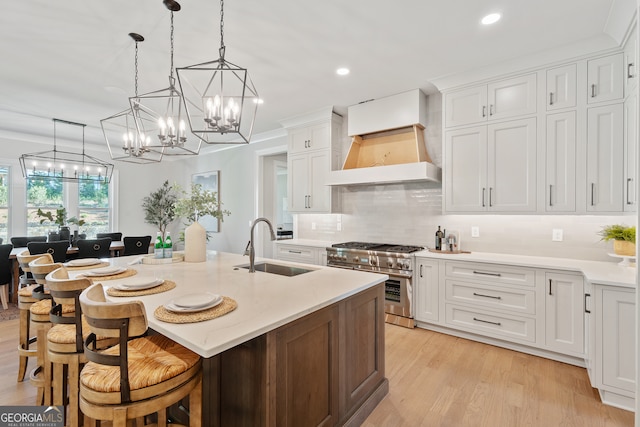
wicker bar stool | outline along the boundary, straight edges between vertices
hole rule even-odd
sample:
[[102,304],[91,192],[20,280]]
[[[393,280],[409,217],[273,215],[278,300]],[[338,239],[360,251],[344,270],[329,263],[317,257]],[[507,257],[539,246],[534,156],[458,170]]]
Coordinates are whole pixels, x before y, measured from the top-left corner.
[[[53,271],[46,276],[46,282],[55,304],[50,313],[50,317],[53,327],[47,332],[47,351],[49,360],[53,366],[52,386],[53,390],[53,405],[69,405],[65,425],[75,426],[79,425],[80,418],[79,407],[79,375],[81,367],[87,362],[83,348],[84,340],[88,337],[90,330],[82,314],[79,302],[79,296],[81,292],[92,284],[91,280],[84,278],[70,279],[67,270],[63,267]],[[102,349],[118,343],[117,338],[100,338],[96,340],[98,349]],[[74,306],[75,310],[67,315],[62,315],[64,305]]]
[[30,310],[31,305],[40,300],[33,297],[32,293],[37,286],[34,278],[33,279],[29,265],[29,262],[41,257],[47,257],[50,263],[54,261],[50,254],[44,254],[32,255],[26,250],[16,255],[16,258],[23,273],[20,279],[21,286],[18,292],[19,324],[19,340],[18,351],[19,357],[18,376],[17,381],[19,382],[24,380],[28,363],[28,357],[37,357],[36,342],[36,337],[30,335]]
[[[91,329],[91,333],[85,343],[85,354],[89,361],[82,370],[80,376],[80,407],[83,413],[93,419],[112,421],[113,427],[125,427],[128,420],[139,420],[150,414],[157,413],[157,425],[163,427],[167,425],[166,409],[189,395],[190,426],[197,427],[201,426],[202,408],[202,372],[200,356],[160,334],[144,336],[148,327],[145,309],[141,301],[113,303],[107,301],[101,284],[94,284],[80,294],[80,302],[83,313]],[[94,346],[96,334],[119,339],[119,344],[103,351],[97,351]]]

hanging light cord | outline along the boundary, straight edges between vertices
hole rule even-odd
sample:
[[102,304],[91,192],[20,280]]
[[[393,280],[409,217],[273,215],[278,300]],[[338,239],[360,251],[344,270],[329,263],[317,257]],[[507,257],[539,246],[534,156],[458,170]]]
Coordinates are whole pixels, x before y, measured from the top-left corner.
[[173,82],[174,58],[174,13],[175,12],[171,11],[170,16],[170,77],[170,81]]
[[135,77],[134,81],[135,89],[135,96],[137,99],[138,95],[138,42],[136,39],[135,44]]
[[224,0],[221,0],[220,19],[220,38],[221,42],[219,52],[221,62],[225,61],[224,60],[225,51],[224,38]]

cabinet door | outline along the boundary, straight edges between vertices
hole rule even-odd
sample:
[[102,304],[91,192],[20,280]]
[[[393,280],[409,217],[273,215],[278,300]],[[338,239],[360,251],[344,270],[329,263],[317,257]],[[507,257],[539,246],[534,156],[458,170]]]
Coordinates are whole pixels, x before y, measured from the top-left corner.
[[495,82],[488,85],[488,107],[489,115],[488,119],[500,119],[536,113],[536,74],[531,74],[524,76]]
[[565,108],[572,108],[576,106],[576,63],[565,66],[552,69],[546,71],[547,82],[546,101],[547,111]]
[[305,152],[308,148],[309,142],[309,130],[306,126],[302,128],[289,129],[288,134],[288,154],[293,154]]
[[439,322],[439,265],[438,261],[419,258],[417,258],[417,270],[416,279],[414,287],[415,303],[415,317],[417,321],[434,322]]
[[445,175],[445,198],[446,210],[450,212],[471,212],[486,211],[487,189],[486,177],[487,173],[487,135],[485,126],[447,132],[445,139],[446,160]]
[[308,211],[309,178],[308,163],[308,156],[305,154],[297,155],[288,155],[288,195],[289,203],[288,210],[291,212],[304,212]]
[[331,201],[331,187],[325,185],[327,176],[330,169],[330,153],[326,149],[319,152],[309,153],[309,189],[306,212],[329,212]]
[[628,211],[635,212],[637,208],[637,161],[638,129],[637,125],[638,121],[637,112],[637,95],[634,93],[624,101],[624,186],[624,211]]
[[623,53],[613,55],[588,61],[588,69],[587,73],[588,83],[588,103],[592,103],[620,99],[623,97]]
[[637,85],[637,38],[636,28],[635,24],[624,47],[624,69],[625,95],[628,96]]
[[487,87],[483,85],[475,87],[445,94],[445,127],[449,127],[482,122],[487,120],[488,113],[487,106]]
[[596,373],[595,374],[596,346],[596,317],[594,300],[595,296],[593,286],[589,281],[584,281],[584,341],[585,363],[589,379],[592,387],[597,388]]
[[618,104],[588,109],[587,150],[587,212],[621,212],[623,203],[623,104]]
[[574,111],[563,113],[547,115],[546,132],[546,162],[545,211],[550,212],[575,212],[576,205],[576,115]]
[[624,291],[609,287],[603,286],[598,290],[601,297],[601,305],[602,315],[598,317],[602,322],[601,328],[598,329],[601,346],[602,356],[598,363],[602,371],[602,386],[630,392],[635,392],[635,375],[636,353],[635,344],[636,340],[635,323],[635,292]]
[[545,337],[546,345],[551,349],[562,353],[580,356],[584,354],[584,348],[583,281],[582,277],[573,275],[554,273],[545,273],[546,285],[545,308],[546,332]]
[[503,123],[488,125],[488,161],[487,165],[488,175],[488,210],[503,212],[534,212],[536,208],[536,119],[532,118]]
[[305,127],[290,129],[289,132],[289,154],[293,154],[330,147],[330,123],[324,123]]

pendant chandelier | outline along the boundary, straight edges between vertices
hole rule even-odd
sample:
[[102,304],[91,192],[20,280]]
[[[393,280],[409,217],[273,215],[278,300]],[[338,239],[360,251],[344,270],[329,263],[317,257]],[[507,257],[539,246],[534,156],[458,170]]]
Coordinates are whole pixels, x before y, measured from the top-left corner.
[[[139,132],[136,126],[136,118],[140,112],[130,107],[101,121],[101,125],[106,142],[112,159],[137,164],[156,163],[161,161],[163,156],[163,150],[151,147],[151,137],[143,133]],[[135,43],[135,94],[138,95],[138,43],[144,41],[144,37],[136,33],[128,33]]]
[[138,112],[135,116],[135,123],[139,134],[150,136],[151,140],[149,147],[163,150],[164,156],[176,156],[195,155],[199,153],[202,141],[194,135],[187,131],[185,106],[183,96],[176,88],[173,75],[174,69],[173,61],[174,55],[174,13],[181,9],[180,5],[174,0],[164,0],[164,4],[170,10],[170,62],[169,87],[156,91],[130,98],[131,110]]
[[208,144],[222,144],[249,143],[252,133],[258,105],[261,101],[246,69],[229,62],[225,58],[224,29],[224,0],[220,1],[220,39],[219,58],[213,61],[176,69],[179,84],[184,98],[189,125],[192,133]]
[[[83,181],[84,182],[109,183],[113,172],[114,165],[85,154],[85,136],[84,129],[87,125],[53,118],[54,128],[54,143],[53,150],[27,154],[23,154],[19,159],[23,176],[28,179],[40,177],[44,178],[57,179],[62,181],[73,182]],[[82,153],[58,150],[57,145],[57,126],[60,123],[82,128]]]

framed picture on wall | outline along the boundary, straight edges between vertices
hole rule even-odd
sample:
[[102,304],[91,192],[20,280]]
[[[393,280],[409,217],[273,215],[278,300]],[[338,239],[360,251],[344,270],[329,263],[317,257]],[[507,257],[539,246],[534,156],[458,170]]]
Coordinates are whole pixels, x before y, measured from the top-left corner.
[[[212,171],[208,172],[205,172],[192,175],[192,184],[200,184],[203,190],[212,191],[216,193],[217,200],[220,201],[220,184],[219,179],[220,175],[219,171]],[[206,215],[199,218],[198,222],[204,227],[207,232],[220,232],[220,220],[210,215]]]

